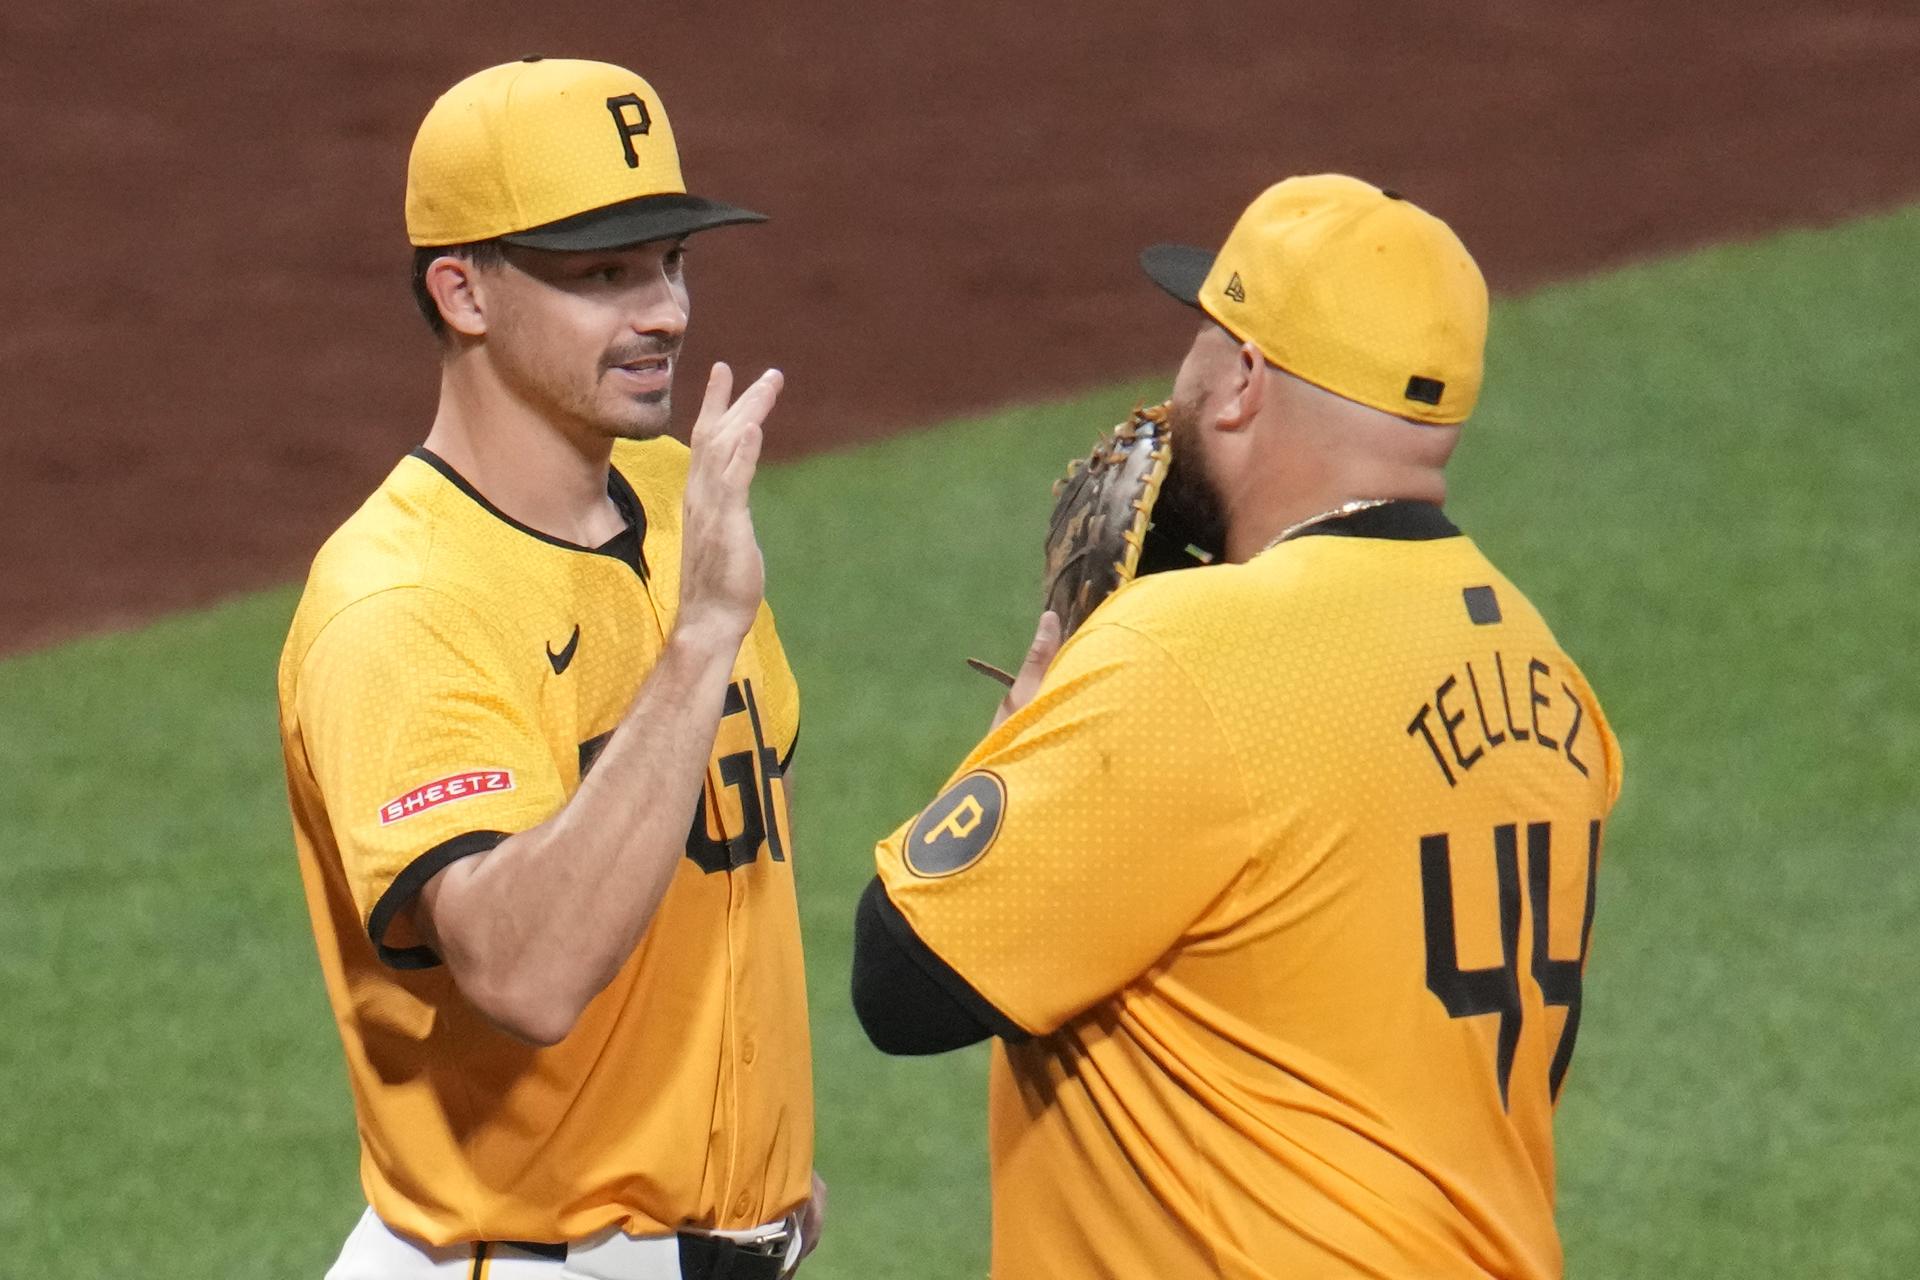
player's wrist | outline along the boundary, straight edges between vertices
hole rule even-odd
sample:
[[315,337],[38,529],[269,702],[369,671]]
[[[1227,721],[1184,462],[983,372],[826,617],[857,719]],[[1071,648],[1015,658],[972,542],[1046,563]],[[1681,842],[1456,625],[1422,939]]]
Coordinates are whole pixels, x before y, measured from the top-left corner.
[[728,611],[716,609],[688,609],[683,606],[668,640],[668,650],[684,660],[698,663],[723,662],[729,669],[752,624],[751,615],[744,620],[729,615]]

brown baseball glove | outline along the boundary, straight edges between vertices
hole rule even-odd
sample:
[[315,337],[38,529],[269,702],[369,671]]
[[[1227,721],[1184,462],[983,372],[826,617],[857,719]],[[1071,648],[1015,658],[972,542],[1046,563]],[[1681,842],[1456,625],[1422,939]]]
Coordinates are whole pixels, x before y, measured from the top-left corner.
[[[1087,458],[1073,460],[1066,475],[1056,483],[1045,551],[1044,607],[1060,617],[1062,641],[1073,633],[1103,600],[1140,573],[1206,562],[1209,557],[1177,538],[1162,548],[1154,538],[1153,509],[1172,460],[1166,404],[1136,408],[1127,420],[1102,434]],[[1014,678],[985,662],[969,658],[970,665],[1010,686]]]
[[1055,503],[1046,540],[1044,607],[1060,616],[1063,640],[1072,634],[1104,599],[1135,576],[1156,500],[1172,458],[1164,405],[1135,409],[1128,419],[1101,436],[1088,457],[1071,462],[1067,475],[1054,484]]

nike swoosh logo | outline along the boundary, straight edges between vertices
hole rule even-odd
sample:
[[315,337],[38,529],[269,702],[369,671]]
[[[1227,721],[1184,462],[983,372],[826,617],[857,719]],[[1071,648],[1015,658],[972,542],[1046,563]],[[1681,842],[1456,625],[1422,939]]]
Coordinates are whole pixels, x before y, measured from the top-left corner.
[[576,623],[569,640],[563,649],[556,654],[549,643],[546,647],[546,653],[553,671],[557,675],[563,674],[569,667],[576,653],[581,634],[580,627]]

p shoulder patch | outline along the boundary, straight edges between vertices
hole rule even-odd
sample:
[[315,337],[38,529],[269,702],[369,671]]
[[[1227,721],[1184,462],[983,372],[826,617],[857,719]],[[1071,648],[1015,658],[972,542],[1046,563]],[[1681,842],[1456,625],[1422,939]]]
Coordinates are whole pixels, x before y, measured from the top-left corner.
[[938,878],[958,873],[983,858],[997,836],[1004,814],[1006,794],[1002,780],[989,771],[975,771],[958,780],[925,809],[909,831],[904,850],[905,861],[913,873],[924,878]]

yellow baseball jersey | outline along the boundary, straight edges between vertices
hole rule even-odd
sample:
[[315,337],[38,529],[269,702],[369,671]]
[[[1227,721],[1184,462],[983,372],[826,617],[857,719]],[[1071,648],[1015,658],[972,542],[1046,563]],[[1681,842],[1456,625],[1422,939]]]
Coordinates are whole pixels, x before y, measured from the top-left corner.
[[571,1242],[609,1226],[651,1235],[689,1224],[738,1229],[769,1221],[807,1199],[813,1158],[810,1048],[784,777],[798,732],[798,694],[769,613],[763,609],[735,665],[699,811],[689,813],[686,853],[638,949],[559,1045],[535,1049],[497,1030],[463,997],[412,921],[416,895],[436,871],[549,819],[574,793],[660,655],[677,608],[685,447],[667,439],[616,445],[609,491],[630,518],[632,533],[599,550],[566,544],[513,522],[426,450],[409,455],[317,555],[278,674],[281,728],[299,861],[329,998],[343,1040],[362,1144],[362,1181],[371,1207],[392,1227],[436,1245],[482,1240]]
[[1557,1277],[1562,1268],[1555,1223],[1552,1113],[1574,1043],[1603,822],[1620,785],[1621,755],[1591,690],[1533,607],[1434,506],[1404,503],[1283,543],[1248,562],[1149,576],[1116,593],[1063,648],[1034,700],[973,750],[939,799],[880,845],[876,862],[890,900],[931,950],[1032,1039],[995,1045],[990,1075],[995,1277]]

